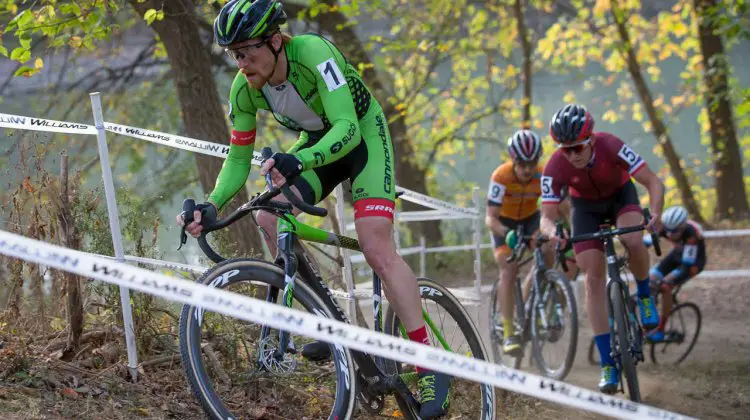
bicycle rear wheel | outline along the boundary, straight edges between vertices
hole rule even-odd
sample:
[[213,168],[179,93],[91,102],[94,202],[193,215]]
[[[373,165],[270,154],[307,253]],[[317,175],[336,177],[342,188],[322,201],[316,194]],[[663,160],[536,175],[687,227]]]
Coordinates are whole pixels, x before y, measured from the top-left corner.
[[[543,375],[558,380],[563,380],[569,372],[573,365],[576,353],[578,337],[578,324],[577,303],[571,286],[567,278],[559,271],[549,268],[544,274],[544,279],[540,285],[540,293],[534,294],[530,322],[531,330],[532,354],[538,368]],[[555,357],[561,354],[554,350],[561,347],[562,357]]]
[[[304,343],[313,340],[308,337],[292,334],[287,352],[280,356],[274,354],[278,344],[278,330],[226,316],[185,304],[180,317],[179,341],[183,368],[191,388],[206,415],[211,419],[242,418],[349,418],[355,413],[354,367],[349,350],[339,345],[331,345],[332,362],[327,364],[314,364],[296,355]],[[283,290],[285,283],[282,268],[264,261],[251,259],[234,259],[225,261],[206,271],[198,281],[202,284],[264,299],[271,287]],[[296,281],[291,307],[329,318],[334,318],[321,299],[303,281]],[[238,310],[253,310],[237,306]],[[291,324],[296,320],[289,316]]]
[[[504,332],[504,327],[502,321],[502,315],[497,306],[497,294],[498,282],[495,281],[492,288],[490,297],[489,318],[489,338],[493,353],[493,360],[495,364],[499,364],[503,366],[515,369],[520,369],[525,351],[525,337],[520,326],[516,324],[516,333],[519,333],[521,338],[520,345],[521,349],[518,357],[504,354],[502,350],[503,346]],[[514,322],[518,321],[515,318]],[[517,301],[515,304],[518,305]]]
[[[476,327],[463,306],[446,288],[426,278],[417,278],[422,301],[422,309],[430,341],[433,346],[459,354],[487,361],[489,357]],[[450,407],[446,418],[477,418],[485,420],[495,419],[495,392],[493,386],[453,377],[450,392]],[[399,373],[412,390],[416,389],[416,372],[413,366],[387,359],[386,364],[389,373]],[[384,333],[407,338],[405,329],[389,304],[385,320]],[[410,412],[404,402],[397,399],[401,411],[405,413]]]
[[700,333],[702,317],[699,307],[692,302],[678,304],[672,311],[665,325],[664,334],[665,338],[664,342],[655,343],[651,343],[650,356],[653,363],[658,364],[657,358],[660,359],[662,364],[671,364],[676,365],[685,360],[692,350],[696,343]]
[[620,283],[615,282],[611,287],[612,294],[611,299],[613,304],[614,316],[614,330],[615,346],[613,349],[619,357],[621,372],[626,377],[629,399],[635,402],[640,402],[641,400],[638,377],[637,376],[636,363],[631,347],[635,341],[634,334],[641,333],[633,329],[629,318],[634,315],[626,309],[626,304],[628,297],[626,291],[622,290]]

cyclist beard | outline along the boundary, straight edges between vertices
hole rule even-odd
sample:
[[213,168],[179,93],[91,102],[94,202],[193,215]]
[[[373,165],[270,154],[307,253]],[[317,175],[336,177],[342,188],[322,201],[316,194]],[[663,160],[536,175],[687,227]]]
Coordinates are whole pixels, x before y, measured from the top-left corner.
[[271,77],[274,75],[276,68],[278,64],[278,56],[279,52],[275,52],[271,49],[269,44],[268,46],[271,50],[274,55],[274,63],[270,72],[268,75],[263,75],[260,71],[254,74],[256,78],[260,77],[260,81],[257,86],[252,80],[248,78],[246,73],[245,75],[248,82],[253,88],[260,90],[265,84],[269,82]]
[[272,69],[268,75],[264,75],[259,72],[253,74],[253,80],[245,74],[247,80],[251,87],[257,89],[261,89],[270,79],[274,72]]

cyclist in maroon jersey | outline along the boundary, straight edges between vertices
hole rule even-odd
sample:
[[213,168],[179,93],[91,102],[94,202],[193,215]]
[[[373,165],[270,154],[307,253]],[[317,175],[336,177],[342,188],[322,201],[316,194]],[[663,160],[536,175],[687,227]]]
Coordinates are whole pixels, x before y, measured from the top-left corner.
[[[542,217],[540,230],[555,243],[565,246],[565,238],[556,237],[555,221],[559,219],[559,206],[562,188],[567,186],[572,200],[572,229],[574,236],[599,231],[601,223],[613,222],[619,227],[635,226],[643,222],[643,216],[633,178],[648,190],[652,218],[647,229],[653,232],[661,228],[661,214],[663,207],[664,185],[641,157],[619,138],[607,132],[593,132],[594,118],[582,105],[568,104],[556,112],[550,121],[550,134],[559,147],[546,164],[542,178]],[[610,337],[605,296],[606,269],[603,242],[595,240],[574,243],[577,264],[585,274],[587,310],[601,359],[601,379],[598,387],[604,394],[617,392],[620,377],[610,353]],[[629,267],[637,281],[641,322],[647,330],[659,324],[659,316],[650,293],[649,280],[649,255],[640,233],[630,233],[619,238],[629,251]]]

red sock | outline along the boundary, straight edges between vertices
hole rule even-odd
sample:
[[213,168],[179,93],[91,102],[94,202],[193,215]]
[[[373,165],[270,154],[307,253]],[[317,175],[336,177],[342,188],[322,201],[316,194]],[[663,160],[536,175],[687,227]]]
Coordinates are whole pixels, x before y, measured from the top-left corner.
[[[427,334],[426,328],[423,324],[423,326],[415,330],[408,332],[407,334],[410,340],[413,341],[424,344],[429,345],[431,344]],[[422,373],[425,369],[418,366],[415,366],[417,373]]]
[[661,317],[657,329],[658,331],[662,331],[663,332],[665,327],[666,321],[667,320],[665,317]]

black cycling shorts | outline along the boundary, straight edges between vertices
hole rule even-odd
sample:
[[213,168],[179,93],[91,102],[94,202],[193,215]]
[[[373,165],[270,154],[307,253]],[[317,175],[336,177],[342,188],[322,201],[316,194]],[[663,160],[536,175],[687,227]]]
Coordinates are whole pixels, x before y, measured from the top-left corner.
[[[620,215],[629,212],[635,211],[642,213],[635,184],[629,179],[613,196],[603,200],[594,200],[572,197],[572,226],[573,236],[597,232],[605,224],[613,224]],[[598,249],[604,252],[604,245],[602,241],[594,239],[575,243],[573,248],[576,254],[591,249]]]

